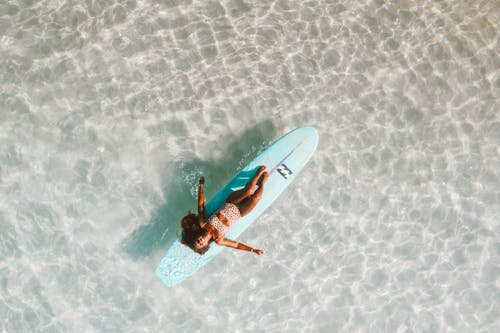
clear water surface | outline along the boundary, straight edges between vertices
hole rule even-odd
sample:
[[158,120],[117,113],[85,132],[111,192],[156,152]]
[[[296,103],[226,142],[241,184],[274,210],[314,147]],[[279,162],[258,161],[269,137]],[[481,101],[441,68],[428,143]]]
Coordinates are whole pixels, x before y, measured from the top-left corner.
[[[500,45],[500,7],[498,1],[309,1],[51,0],[2,0],[0,10],[0,332],[500,332]],[[208,198],[268,143],[299,125],[313,125],[320,131],[320,143],[314,158],[297,180],[239,240],[267,251],[264,257],[228,250],[186,282],[169,290],[154,275],[154,268],[174,237],[180,216],[195,206],[197,176],[205,175]]]

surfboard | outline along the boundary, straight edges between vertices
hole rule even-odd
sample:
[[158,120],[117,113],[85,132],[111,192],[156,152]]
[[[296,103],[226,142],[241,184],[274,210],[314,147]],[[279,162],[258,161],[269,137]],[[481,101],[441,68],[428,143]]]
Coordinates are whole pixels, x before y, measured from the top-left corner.
[[[235,240],[265,211],[296,177],[313,155],[318,143],[318,134],[316,128],[309,126],[302,126],[291,131],[272,143],[260,153],[231,179],[205,206],[207,217],[221,207],[231,192],[243,188],[246,184],[255,174],[260,165],[265,165],[269,173],[269,177],[266,183],[261,199],[251,212],[237,221],[230,227],[225,236],[226,238]],[[200,255],[181,243],[179,236],[165,253],[157,267],[155,273],[167,286],[171,287],[185,280],[223,251],[224,247],[212,242],[209,249],[204,255]]]

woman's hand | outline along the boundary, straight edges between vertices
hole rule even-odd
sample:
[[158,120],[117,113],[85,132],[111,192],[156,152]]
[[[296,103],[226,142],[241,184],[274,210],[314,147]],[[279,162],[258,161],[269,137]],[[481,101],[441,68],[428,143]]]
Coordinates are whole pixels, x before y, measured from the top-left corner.
[[257,255],[261,255],[264,254],[264,251],[258,249],[254,249],[251,251],[257,254]]
[[204,184],[205,180],[203,176],[201,176],[199,180],[199,184],[202,185]]

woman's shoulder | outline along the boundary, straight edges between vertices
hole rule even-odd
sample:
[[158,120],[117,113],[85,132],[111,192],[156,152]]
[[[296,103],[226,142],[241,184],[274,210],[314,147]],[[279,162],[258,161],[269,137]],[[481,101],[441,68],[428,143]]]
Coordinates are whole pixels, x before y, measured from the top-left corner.
[[207,221],[206,217],[202,216],[198,216],[198,223],[201,228],[203,228],[207,225]]
[[208,230],[212,229],[211,223],[209,223],[209,217],[205,218],[200,218],[199,221],[201,227]]

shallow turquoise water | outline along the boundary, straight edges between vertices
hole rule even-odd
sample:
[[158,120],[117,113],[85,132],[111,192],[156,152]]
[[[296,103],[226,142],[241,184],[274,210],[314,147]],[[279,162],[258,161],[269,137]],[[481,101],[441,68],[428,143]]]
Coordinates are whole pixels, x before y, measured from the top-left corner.
[[[496,1],[399,1],[395,2],[301,1],[42,1],[0,1],[0,304],[1,332],[177,332],[181,331],[276,332],[494,332],[500,331],[500,179],[500,78],[499,35],[500,9]],[[320,145],[310,164],[284,194],[239,240],[267,251],[263,257],[227,250],[185,283],[168,290],[154,275],[154,268],[175,236],[179,217],[195,206],[197,176],[205,174],[208,198],[271,141],[299,125],[314,125],[320,132]]]

